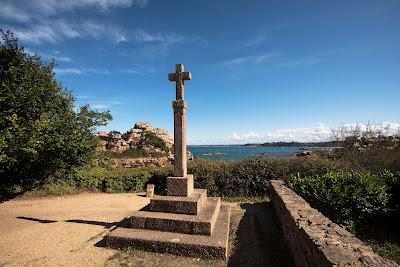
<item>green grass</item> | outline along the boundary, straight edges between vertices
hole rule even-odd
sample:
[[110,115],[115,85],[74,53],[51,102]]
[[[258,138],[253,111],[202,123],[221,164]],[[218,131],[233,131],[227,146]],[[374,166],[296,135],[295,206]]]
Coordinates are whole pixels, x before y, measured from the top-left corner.
[[371,246],[375,253],[376,253],[385,258],[390,259],[394,261],[399,264],[400,264],[400,248],[399,244],[388,241],[382,242],[384,243],[379,243],[373,240],[369,240],[364,242]]
[[247,197],[243,197],[237,196],[239,197],[222,197],[222,201],[229,202],[233,202],[250,203],[259,202],[263,202],[269,199],[265,196],[259,196]]

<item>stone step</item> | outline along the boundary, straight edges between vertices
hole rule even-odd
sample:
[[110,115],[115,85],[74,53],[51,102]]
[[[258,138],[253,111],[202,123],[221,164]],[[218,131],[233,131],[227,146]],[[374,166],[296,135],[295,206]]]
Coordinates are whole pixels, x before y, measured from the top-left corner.
[[206,258],[218,258],[227,259],[228,236],[229,234],[230,212],[231,210],[230,205],[222,204],[215,226],[212,236],[183,234],[181,233],[163,232],[151,230],[119,227],[109,233],[106,237],[107,246],[114,248],[124,248],[131,247],[144,250],[156,252],[167,253],[183,256]]
[[219,197],[205,198],[206,199],[203,209],[196,215],[179,214],[145,211],[138,211],[128,218],[129,226],[130,227],[138,229],[142,229],[155,230],[169,232],[176,232],[190,234],[211,235],[218,215],[219,214],[221,202]]
[[207,195],[207,189],[194,189],[193,193],[188,197],[171,196],[167,196],[157,195],[150,199],[149,210],[155,212],[187,214],[195,215],[200,212],[204,204],[204,200],[206,199]]

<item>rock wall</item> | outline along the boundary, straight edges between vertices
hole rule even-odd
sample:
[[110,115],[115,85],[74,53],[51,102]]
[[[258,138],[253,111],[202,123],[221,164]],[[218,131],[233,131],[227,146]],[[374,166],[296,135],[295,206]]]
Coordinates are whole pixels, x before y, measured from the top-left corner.
[[318,267],[331,266],[389,266],[399,266],[394,262],[383,258],[375,254],[370,247],[364,244],[350,233],[331,221],[317,210],[312,208],[306,201],[290,189],[284,185],[283,181],[271,180],[270,198],[276,214],[280,222],[282,230],[291,250],[292,255],[297,266],[314,266]]

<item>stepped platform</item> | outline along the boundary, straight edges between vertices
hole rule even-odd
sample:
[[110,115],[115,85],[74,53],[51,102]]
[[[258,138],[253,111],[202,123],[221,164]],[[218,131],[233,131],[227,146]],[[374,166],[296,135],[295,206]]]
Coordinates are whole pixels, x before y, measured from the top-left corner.
[[213,198],[204,198],[203,202],[205,202],[203,209],[196,215],[168,213],[162,212],[142,211],[135,212],[128,220],[130,228],[144,229],[192,234],[211,235],[219,212],[221,203],[220,198]]
[[207,189],[194,189],[192,194],[188,197],[174,196],[169,196],[157,195],[153,197],[150,201],[149,209],[153,212],[178,213],[179,214],[190,214],[195,215],[199,213],[203,206],[207,197]]
[[180,255],[207,258],[221,258],[226,259],[228,242],[230,217],[230,205],[222,205],[220,197],[207,197],[207,189],[193,189],[193,174],[186,177],[167,177],[166,195],[156,195],[151,198],[149,204],[141,210],[135,212],[125,220],[125,225],[117,228],[109,233],[106,237],[106,242],[109,247],[117,248],[132,247],[145,250],[157,252],[165,252]]
[[227,252],[229,232],[230,214],[230,205],[226,205],[222,204],[213,230],[212,235],[194,235],[190,234],[140,229],[121,227],[117,228],[106,236],[106,242],[109,247],[116,248],[121,248],[132,247],[148,251],[169,253],[181,256],[185,256],[207,258],[227,258]]

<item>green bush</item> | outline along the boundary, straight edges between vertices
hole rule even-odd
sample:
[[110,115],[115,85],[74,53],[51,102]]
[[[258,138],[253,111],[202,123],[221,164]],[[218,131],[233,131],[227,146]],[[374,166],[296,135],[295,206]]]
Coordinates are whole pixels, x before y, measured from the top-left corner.
[[160,148],[162,151],[167,152],[169,151],[168,147],[164,140],[157,136],[155,133],[151,132],[146,132],[144,135],[144,142],[146,145],[150,145],[156,148]]
[[380,175],[376,175],[366,171],[342,171],[338,172],[330,172],[324,175],[312,176],[308,176],[296,175],[287,181],[288,185],[295,191],[304,198],[314,207],[339,224],[350,226],[354,223],[360,223],[371,218],[372,215],[377,214],[384,211],[389,199],[388,188],[385,182],[385,174]]
[[112,116],[107,112],[97,112],[90,110],[88,105],[82,106],[76,110],[74,102],[75,97],[55,79],[53,70],[54,62],[46,63],[38,56],[32,56],[25,52],[23,47],[19,45],[16,38],[9,32],[4,32],[0,29],[2,37],[0,41],[0,171],[1,183],[19,184],[25,186],[39,180],[44,181],[51,176],[63,177],[72,172],[75,168],[83,166],[89,163],[94,159],[98,145],[98,139],[94,133],[97,126],[104,125]]
[[237,161],[230,161],[203,159],[197,159],[188,163],[188,172],[194,174],[195,178],[196,187],[207,189],[210,195],[216,196],[233,197],[246,197],[261,196],[265,195],[268,189],[268,181],[272,179],[288,179],[295,174],[300,174],[304,176],[313,175],[321,175],[330,171],[346,169],[345,165],[341,163],[326,159],[302,158],[291,158],[271,159],[265,156],[259,156]]
[[139,192],[145,190],[145,186],[149,183],[156,184],[156,189],[159,190],[165,187],[165,177],[171,174],[171,169],[152,168],[148,167],[129,169],[110,169],[98,167],[94,168],[85,168],[76,173],[73,179],[74,183],[77,187],[84,188],[91,190],[98,190],[104,192]]

